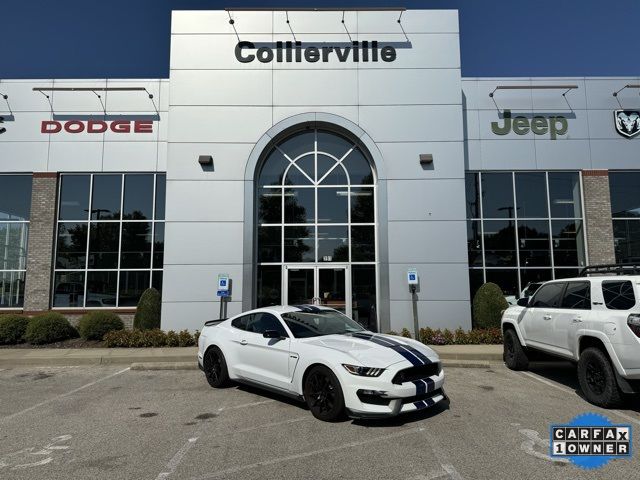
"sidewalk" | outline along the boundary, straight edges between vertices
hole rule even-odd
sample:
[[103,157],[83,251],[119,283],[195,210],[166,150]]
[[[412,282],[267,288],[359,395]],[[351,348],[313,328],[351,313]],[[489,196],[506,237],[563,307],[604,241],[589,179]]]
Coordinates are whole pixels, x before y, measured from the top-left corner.
[[[0,367],[33,366],[78,366],[115,364],[130,365],[135,369],[169,369],[196,368],[197,348],[193,347],[173,348],[111,348],[45,349],[0,349]],[[450,346],[431,346],[441,357],[444,366],[457,366],[480,367],[488,366],[490,362],[494,363],[502,361],[502,345],[448,345]]]

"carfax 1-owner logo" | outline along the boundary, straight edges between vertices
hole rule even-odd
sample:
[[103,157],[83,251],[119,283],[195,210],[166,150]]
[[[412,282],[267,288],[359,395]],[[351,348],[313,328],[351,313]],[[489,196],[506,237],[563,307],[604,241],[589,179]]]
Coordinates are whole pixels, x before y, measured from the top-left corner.
[[632,453],[632,425],[615,425],[605,416],[593,413],[585,413],[577,416],[566,425],[551,425],[550,452],[552,457],[568,459],[578,467],[589,469],[602,468],[613,459],[631,459]]

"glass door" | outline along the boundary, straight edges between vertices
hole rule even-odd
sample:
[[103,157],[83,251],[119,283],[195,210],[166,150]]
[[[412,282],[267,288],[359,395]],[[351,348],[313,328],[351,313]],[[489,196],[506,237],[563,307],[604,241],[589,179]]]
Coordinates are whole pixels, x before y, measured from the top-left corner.
[[349,268],[344,265],[328,266],[285,266],[284,285],[284,298],[288,305],[310,304],[331,307],[351,317],[350,287]]

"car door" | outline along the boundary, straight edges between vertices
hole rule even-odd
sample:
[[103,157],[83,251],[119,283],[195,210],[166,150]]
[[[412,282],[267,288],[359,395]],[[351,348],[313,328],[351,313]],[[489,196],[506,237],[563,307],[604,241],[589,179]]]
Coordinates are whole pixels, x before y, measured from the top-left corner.
[[559,311],[563,293],[565,286],[565,282],[554,282],[545,284],[539,288],[529,304],[523,318],[521,325],[527,344],[533,346],[544,349],[549,349],[549,331],[552,327],[553,318]]
[[228,340],[225,344],[221,346],[225,355],[228,370],[235,375],[243,377],[247,371],[246,358],[243,341],[246,341],[246,328],[254,314],[247,314],[233,319],[231,323],[231,327],[228,331]]
[[[272,314],[264,312],[259,312],[252,315],[247,326],[244,337],[241,342],[242,355],[244,367],[243,376],[249,380],[285,390],[290,390],[291,386],[289,367],[290,338],[280,319]],[[280,334],[280,338],[266,338],[262,335],[268,330],[275,330]]]
[[553,315],[552,324],[552,328],[547,331],[548,338],[547,343],[560,354],[568,356],[573,356],[577,332],[582,324],[588,320],[591,312],[591,283],[586,279],[585,281],[572,281],[568,282],[561,302],[561,309]]

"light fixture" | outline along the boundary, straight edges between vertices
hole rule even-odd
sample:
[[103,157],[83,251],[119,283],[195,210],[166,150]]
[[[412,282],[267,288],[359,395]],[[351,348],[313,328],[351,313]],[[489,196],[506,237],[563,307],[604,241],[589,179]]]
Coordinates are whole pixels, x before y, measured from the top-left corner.
[[213,159],[211,155],[200,155],[198,158],[198,163],[202,166],[212,166],[213,164]]
[[421,154],[420,153],[419,158],[420,165],[424,167],[425,166],[432,165],[433,163],[433,155],[431,154]]

